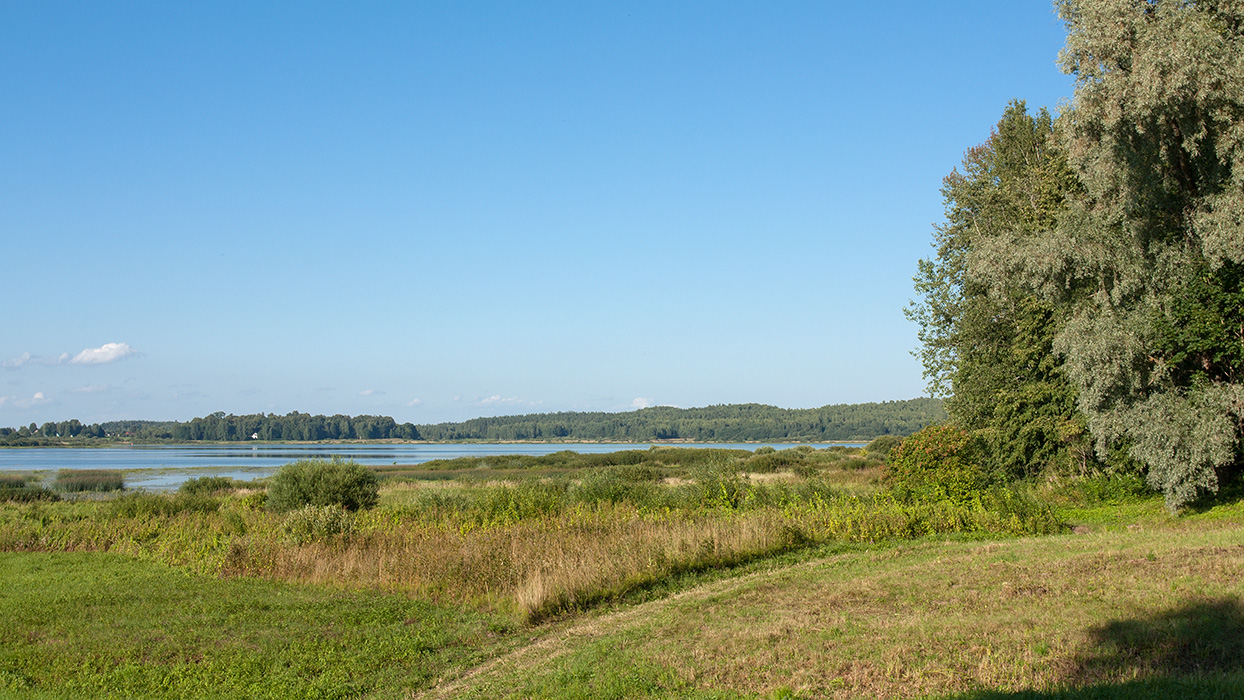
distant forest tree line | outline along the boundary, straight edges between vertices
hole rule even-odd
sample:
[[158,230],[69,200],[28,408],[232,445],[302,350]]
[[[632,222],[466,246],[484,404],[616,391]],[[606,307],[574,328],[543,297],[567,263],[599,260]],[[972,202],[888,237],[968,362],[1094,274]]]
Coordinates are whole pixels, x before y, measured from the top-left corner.
[[295,412],[283,416],[272,414],[235,415],[218,412],[186,422],[126,420],[86,425],[74,420],[0,429],[0,444],[13,446],[54,445],[69,441],[201,442],[363,440],[505,441],[516,440],[607,440],[629,442],[680,440],[707,442],[866,440],[885,435],[905,436],[946,417],[939,399],[920,398],[904,401],[833,405],[812,409],[785,409],[758,404],[724,405],[688,409],[655,407],[625,413],[570,412],[479,418],[463,422],[428,425],[401,424],[386,416],[313,415]]
[[653,407],[624,413],[572,412],[481,418],[461,422],[417,426],[423,438],[431,440],[482,440],[486,441],[564,439],[636,441],[685,440],[705,442],[865,440],[884,435],[907,435],[946,417],[938,399],[920,398],[911,400],[876,403],[832,405],[810,409],[786,409],[760,404],[721,405],[698,408]]

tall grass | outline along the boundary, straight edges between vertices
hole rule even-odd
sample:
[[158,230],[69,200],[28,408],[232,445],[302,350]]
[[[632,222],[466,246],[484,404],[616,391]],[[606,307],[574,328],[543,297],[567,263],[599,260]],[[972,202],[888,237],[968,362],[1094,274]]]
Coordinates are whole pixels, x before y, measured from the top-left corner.
[[[584,469],[645,464],[655,468],[668,467],[674,468],[744,460],[752,456],[752,452],[741,449],[709,448],[683,448],[654,446],[648,449],[623,450],[609,453],[581,453],[565,450],[541,456],[523,455],[497,455],[466,457],[443,460],[434,460],[418,465],[419,471],[517,470]],[[375,468],[381,476],[406,472],[410,467],[396,466]]]
[[[207,574],[378,588],[512,612],[524,620],[538,619],[620,596],[681,573],[728,566],[824,542],[873,542],[958,532],[978,537],[1053,532],[1063,527],[1052,510],[1022,491],[994,490],[962,502],[912,502],[854,488],[880,471],[856,449],[796,449],[765,451],[657,448],[606,454],[465,458],[427,468],[427,473],[502,473],[508,481],[440,481],[388,485],[379,508],[346,514],[336,504],[320,504],[284,515],[264,503],[263,493],[223,491],[217,481],[201,481],[177,494],[132,494],[104,503],[33,504],[0,509],[0,551],[110,550],[184,566]],[[561,470],[551,478],[539,476],[549,470]]]
[[186,480],[179,486],[178,492],[188,494],[217,494],[232,491],[236,488],[233,478],[222,476],[203,476]]
[[59,500],[59,495],[41,484],[33,483],[30,476],[19,474],[2,474],[0,478],[0,501],[17,502],[50,501]]
[[537,480],[483,486],[406,488],[405,499],[346,517],[319,511],[284,517],[238,496],[136,494],[108,503],[69,503],[0,508],[0,549],[30,551],[109,550],[181,565],[210,575],[245,576],[353,587],[374,587],[511,612],[528,621],[608,600],[681,573],[732,565],[824,541],[873,542],[955,532],[997,535],[1056,531],[1061,525],[1051,511],[1028,498],[1007,492],[968,504],[899,502],[882,494],[865,497],[838,494],[823,481],[758,483],[729,467],[695,469],[696,480],[661,486],[644,470],[606,468],[583,474],[581,479]]
[[118,491],[124,489],[124,481],[122,473],[118,470],[98,469],[75,470],[63,469],[58,472],[53,485],[56,490],[67,492],[99,492]]

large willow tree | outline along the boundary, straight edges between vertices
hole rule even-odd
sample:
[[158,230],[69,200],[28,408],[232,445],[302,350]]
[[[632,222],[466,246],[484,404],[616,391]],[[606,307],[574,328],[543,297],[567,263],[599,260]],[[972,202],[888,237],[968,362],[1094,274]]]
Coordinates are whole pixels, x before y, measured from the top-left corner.
[[[923,311],[926,369],[952,382],[951,413],[966,423],[985,415],[995,424],[1008,396],[1003,383],[995,380],[991,392],[973,388],[972,354],[990,350],[973,325],[1018,337],[1026,319],[1009,311],[1004,301],[1017,298],[1047,314],[1048,322],[1026,324],[1053,339],[1045,361],[1053,387],[1060,376],[1067,379],[1101,456],[1123,449],[1144,466],[1150,483],[1164,493],[1171,510],[1218,489],[1224,479],[1240,472],[1244,431],[1244,3],[1237,0],[1062,0],[1057,6],[1069,30],[1061,65],[1077,79],[1074,100],[1052,128],[1074,176],[1051,219],[1036,229],[1011,222],[957,242],[952,254],[924,263],[916,287],[926,295]],[[948,205],[948,229],[976,224]],[[1065,394],[1052,397],[1047,415],[1065,415]],[[981,373],[1006,368],[1006,353],[996,353],[995,367],[982,363]],[[984,178],[985,188],[1005,186],[1005,179]],[[971,304],[987,311],[973,321]],[[1039,343],[1010,344],[1011,352]]]
[[1073,255],[1047,257],[1046,280],[1052,286],[1090,288],[1091,292],[1056,339],[1100,447],[1116,440],[1131,445],[1132,455],[1147,465],[1150,483],[1163,490],[1172,509],[1219,485],[1220,480],[1238,468],[1244,400],[1244,3],[1229,0],[1217,2],[1110,0],[1067,0],[1059,6],[1069,32],[1062,65],[1078,79],[1073,109],[1067,114],[1068,154],[1087,190],[1074,201],[1054,246]]
[[1236,1],[1112,0],[1063,0],[1058,8],[1069,29],[1061,64],[1078,80],[1073,103],[1059,120],[1069,160],[1083,189],[1070,199],[1052,236],[998,241],[981,256],[997,263],[995,279],[1021,278],[1044,298],[1070,310],[1053,343],[1075,388],[1100,453],[1120,445],[1146,466],[1149,482],[1164,493],[1171,510],[1218,488],[1221,481],[1239,471],[1244,420],[1244,3]]

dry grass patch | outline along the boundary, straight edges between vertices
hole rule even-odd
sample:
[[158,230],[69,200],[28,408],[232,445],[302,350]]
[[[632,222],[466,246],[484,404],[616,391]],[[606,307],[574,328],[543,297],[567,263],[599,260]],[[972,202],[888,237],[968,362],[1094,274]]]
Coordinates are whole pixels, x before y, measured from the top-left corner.
[[865,467],[848,469],[844,468],[830,469],[821,472],[822,477],[828,481],[833,487],[847,493],[858,495],[864,495],[874,493],[880,490],[881,484],[882,467],[873,465]]
[[[794,569],[763,587],[741,592],[728,604],[748,610],[742,616],[711,614],[712,624],[675,643],[652,643],[648,653],[669,659],[682,675],[707,685],[768,692],[782,683],[814,697],[912,697],[982,688],[1013,690],[1121,680],[1164,671],[1140,659],[1136,665],[1085,664],[1085,656],[1092,654],[1095,629],[1112,621],[1144,619],[1186,606],[1244,597],[1244,547],[1224,548],[1222,532],[1196,544],[1169,537],[1159,543],[1136,534],[997,543],[984,547],[957,546],[910,551],[889,561],[877,560],[858,572],[834,562],[818,568]],[[668,615],[705,619],[704,610],[671,610]]]
[[[456,688],[454,694],[466,697],[558,697],[547,683],[561,669],[581,664],[585,644],[596,650],[627,640],[626,664],[652,669],[669,686],[767,696],[786,688],[804,698],[923,697],[990,689],[1005,691],[1111,685],[1190,672],[1244,672],[1244,576],[1244,526],[1220,523],[1218,528],[1149,532],[1125,531],[979,544],[928,542],[867,553],[851,553],[707,586],[589,622],[590,638],[570,628],[557,630],[567,644],[545,643],[538,655],[549,664],[517,654]],[[592,661],[603,669],[610,665],[609,657]]]
[[232,576],[256,575],[278,579],[333,585],[365,585],[487,606],[511,606],[526,620],[565,610],[580,608],[684,571],[727,565],[780,551],[793,544],[777,513],[761,513],[735,517],[644,517],[623,505],[618,507],[574,510],[552,517],[513,523],[500,527],[449,527],[419,523],[375,523],[361,518],[354,538],[295,546],[274,537],[238,539],[221,565],[221,573]]

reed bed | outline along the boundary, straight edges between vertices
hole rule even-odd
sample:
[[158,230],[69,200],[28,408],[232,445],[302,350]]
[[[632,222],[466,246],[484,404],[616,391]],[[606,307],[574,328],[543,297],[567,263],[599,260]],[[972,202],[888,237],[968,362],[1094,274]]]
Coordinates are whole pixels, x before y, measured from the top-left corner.
[[71,492],[101,492],[118,491],[124,489],[124,480],[122,472],[118,470],[98,469],[70,470],[62,469],[58,473],[52,486],[58,491]]

